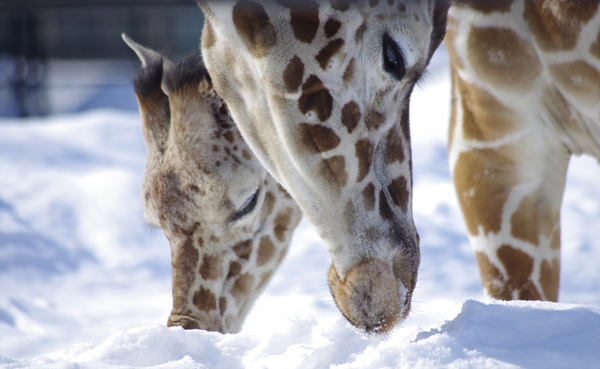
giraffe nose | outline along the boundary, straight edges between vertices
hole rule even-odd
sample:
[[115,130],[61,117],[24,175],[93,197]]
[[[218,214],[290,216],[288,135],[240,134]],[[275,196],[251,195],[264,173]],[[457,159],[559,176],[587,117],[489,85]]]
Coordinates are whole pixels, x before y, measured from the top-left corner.
[[340,279],[333,264],[330,269],[328,279],[331,291],[338,307],[349,322],[358,328],[370,333],[383,333],[392,329],[401,318],[401,311],[405,310],[405,304],[401,304],[405,297],[400,295],[399,291],[405,291],[404,287],[400,288],[390,263],[382,260],[372,258],[354,266],[347,272],[344,280]]

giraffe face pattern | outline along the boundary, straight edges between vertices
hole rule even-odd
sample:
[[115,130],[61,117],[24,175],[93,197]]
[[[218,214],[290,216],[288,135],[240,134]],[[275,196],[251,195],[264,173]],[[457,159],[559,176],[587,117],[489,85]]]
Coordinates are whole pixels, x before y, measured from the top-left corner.
[[269,171],[288,191],[327,243],[333,260],[328,279],[335,301],[346,318],[354,325],[368,332],[386,332],[408,315],[419,263],[418,237],[412,219],[412,173],[408,113],[410,93],[444,35],[446,11],[449,5],[446,1],[286,1],[245,1],[232,2],[200,2],[206,21],[202,41],[202,52],[216,89],[224,99],[249,146]]
[[452,109],[450,126],[449,159],[457,194],[480,269],[484,290],[491,296],[499,299],[558,300],[560,261],[560,208],[570,155],[586,153],[600,159],[600,62],[597,51],[600,34],[600,1],[518,0],[494,1],[456,0],[448,16],[448,30],[445,41],[450,56],[452,85]]
[[[148,157],[142,188],[142,200],[147,221],[163,230],[171,245],[173,274],[173,310],[168,321],[168,326],[181,326],[187,329],[201,329],[226,333],[239,331],[250,308],[286,254],[294,230],[302,214],[291,198],[266,171],[245,143],[230,116],[226,104],[216,95],[198,52],[186,58],[168,70],[164,70],[162,60],[149,60],[134,80],[134,84],[142,118]],[[137,53],[143,47],[132,43]],[[163,80],[167,95],[160,88]]]

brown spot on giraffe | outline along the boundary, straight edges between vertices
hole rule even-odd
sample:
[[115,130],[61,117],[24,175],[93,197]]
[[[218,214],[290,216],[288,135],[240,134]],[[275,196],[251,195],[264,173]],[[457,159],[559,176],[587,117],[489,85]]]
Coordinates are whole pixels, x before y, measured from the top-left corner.
[[512,296],[505,290],[503,290],[497,285],[504,284],[504,278],[498,269],[490,262],[488,256],[484,253],[478,251],[474,253],[479,267],[482,280],[482,285],[489,295],[495,298],[503,300],[511,300]]
[[333,105],[333,99],[327,88],[326,89],[321,80],[315,75],[310,75],[302,85],[302,94],[298,101],[298,105],[303,114],[307,114],[309,111],[313,111],[321,122],[323,122],[331,116]]
[[551,65],[549,68],[550,72],[557,84],[567,92],[581,101],[591,104],[595,104],[600,97],[600,71],[591,65],[583,61],[579,60],[574,62]]
[[252,157],[250,153],[247,149],[242,149],[242,157],[247,160],[251,160]]
[[233,248],[233,249],[236,255],[240,258],[244,260],[248,260],[250,255],[252,251],[252,240],[247,240],[237,243]]
[[286,6],[290,8],[290,22],[295,38],[304,43],[311,43],[313,40],[318,30],[320,24],[319,17],[319,4],[313,1],[305,1],[301,2],[288,2]]
[[398,5],[398,10],[403,13],[406,11],[406,6],[401,1]]
[[[228,131],[224,133],[223,136],[229,143],[233,143],[234,139],[234,135],[232,131]],[[228,153],[229,155],[229,152]]]
[[396,162],[402,163],[405,159],[404,150],[402,140],[395,125],[388,131],[386,143],[385,160],[389,164]]
[[539,281],[545,296],[548,300],[558,302],[558,289],[560,277],[560,263],[558,259],[553,259],[551,265],[547,260],[543,260],[541,264],[540,275]]
[[379,197],[379,210],[380,216],[384,219],[392,221],[395,217],[394,213],[388,202],[384,192],[383,190],[380,190]]
[[266,236],[261,237],[257,254],[256,265],[259,266],[265,265],[267,263],[272,259],[274,255],[276,250],[274,245],[269,236],[265,235]]
[[227,299],[225,296],[221,296],[219,299],[219,311],[221,316],[223,316],[224,315],[227,308]]
[[369,131],[370,130],[378,130],[381,125],[385,122],[385,118],[383,114],[371,109],[368,109],[365,118],[365,123]]
[[409,192],[407,188],[407,181],[405,177],[399,177],[395,179],[387,186],[388,192],[393,203],[402,209],[402,211],[406,213],[408,208]]
[[231,293],[236,302],[236,306],[240,304],[240,300],[244,298],[251,291],[255,278],[252,274],[246,273],[239,276],[234,282],[232,286]]
[[[274,221],[274,232],[277,240],[281,242],[285,241],[286,234],[289,229],[291,224],[292,210],[291,208],[287,208],[280,211],[277,215]],[[261,241],[262,243],[262,238]]]
[[582,24],[586,23],[595,15],[598,8],[598,1],[569,1],[555,2],[549,7],[545,2],[537,1],[526,1],[524,15],[528,22],[530,30],[538,46],[544,51],[551,52],[570,50],[576,46],[582,28]]
[[179,248],[176,248],[172,256],[172,264],[179,266],[173,272],[173,278],[174,284],[185,286],[189,288],[193,282],[193,276],[195,272],[199,257],[199,253],[193,245],[191,238],[187,238]]
[[358,160],[358,173],[356,181],[361,182],[367,175],[369,173],[373,158],[373,144],[367,139],[363,139],[355,142],[355,154]]
[[540,300],[541,296],[534,285],[530,280],[531,275],[533,271],[533,258],[524,252],[509,245],[502,245],[497,251],[497,255],[499,259],[505,267],[509,279],[506,281],[505,288],[508,289],[512,296],[513,291],[518,291],[518,299],[523,300]]
[[341,112],[341,118],[342,124],[346,127],[349,134],[351,134],[358,124],[360,120],[361,115],[359,105],[354,101],[350,101],[343,106]]
[[530,243],[538,247],[540,243],[540,236],[551,237],[554,225],[559,223],[559,213],[553,214],[551,210],[547,206],[542,193],[535,192],[526,196],[520,203],[519,207],[511,217],[511,234],[516,238]]
[[325,24],[324,27],[325,35],[328,39],[329,38],[333,37],[337,32],[341,26],[341,22],[335,19],[331,18],[329,18]]
[[475,235],[479,234],[478,227],[481,226],[484,234],[491,232],[496,233],[500,231],[501,225],[501,217],[504,205],[508,197],[509,190],[519,181],[516,175],[516,163],[515,158],[518,154],[512,146],[504,146],[497,149],[482,149],[463,152],[459,155],[455,165],[454,174],[455,186],[467,226],[470,234]]
[[240,275],[242,267],[238,262],[234,261],[230,262],[229,270],[228,272],[227,279],[235,278]]
[[365,22],[363,22],[358,28],[355,33],[355,43],[357,44],[363,41],[364,32],[366,31],[367,26]]
[[326,152],[335,148],[340,144],[341,140],[334,130],[328,127],[320,125],[316,125],[305,123],[301,123],[298,125],[299,137],[299,141],[304,149],[310,153],[321,153]]
[[202,264],[201,264],[199,272],[201,276],[204,280],[215,280],[219,278],[221,273],[220,272],[220,267],[221,263],[220,261],[220,257],[216,255],[211,255],[205,254],[203,258]]
[[193,303],[198,309],[207,313],[217,308],[216,297],[214,293],[208,289],[206,289],[202,286],[200,286],[200,289],[194,293],[193,299]]
[[348,174],[345,168],[345,159],[342,155],[338,155],[322,160],[317,166],[317,172],[322,179],[330,186],[334,186],[338,191],[345,186],[348,178]]
[[338,53],[345,43],[343,39],[339,38],[329,42],[325,47],[323,47],[315,57],[315,59],[323,70],[326,70],[330,60],[334,55]]
[[361,192],[363,199],[363,204],[365,208],[365,210],[370,211],[374,210],[375,200],[375,188],[373,184],[369,183]]
[[270,270],[263,273],[262,273],[259,279],[259,283],[256,289],[260,291],[260,290],[264,289],[270,280],[274,273],[274,270]]
[[[401,116],[400,123],[401,128],[404,136],[407,140],[410,147],[410,134],[409,113],[409,100],[405,99]],[[412,159],[409,155],[409,162],[411,163],[410,167],[412,168]]]
[[477,87],[476,85],[468,83],[456,75],[455,83],[461,98],[463,117],[463,135],[465,139],[472,140],[490,142],[498,140],[514,131],[517,122],[517,118],[511,110],[486,91]]
[[265,223],[268,216],[273,212],[273,208],[276,200],[275,196],[272,192],[268,191],[265,195],[263,206],[261,210],[260,220],[263,224]]
[[276,31],[274,27],[271,23],[265,9],[259,4],[253,1],[244,0],[238,2],[233,8],[233,12],[232,17],[235,28],[240,38],[253,56],[257,58],[261,58],[267,55],[271,47],[275,46],[277,39]]
[[[483,28],[472,26],[467,41],[469,60],[480,78],[499,87],[510,89],[530,89],[542,70],[541,64],[534,49],[513,30],[505,28],[487,27]],[[528,68],[522,68],[525,64]]]
[[379,0],[369,0],[369,6],[373,8],[378,6],[379,4]]
[[347,88],[348,84],[352,83],[354,79],[355,69],[355,58],[351,58],[346,68],[342,77],[343,82]]
[[286,87],[287,92],[293,93],[297,92],[299,88],[302,83],[304,70],[304,64],[298,56],[294,56],[289,62],[284,70],[283,75],[284,83]]
[[469,0],[454,0],[453,4],[460,7],[468,7],[474,9],[479,12],[486,14],[490,14],[496,12],[509,12],[512,4],[515,0],[499,0],[491,1]]

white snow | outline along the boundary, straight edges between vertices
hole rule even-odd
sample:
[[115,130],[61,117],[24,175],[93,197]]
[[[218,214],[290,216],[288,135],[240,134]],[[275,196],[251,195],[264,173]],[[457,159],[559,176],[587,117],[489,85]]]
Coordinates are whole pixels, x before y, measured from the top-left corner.
[[32,119],[0,119],[0,367],[5,368],[500,368],[598,368],[600,363],[600,226],[600,171],[594,159],[585,157],[572,159],[562,211],[562,248],[561,303],[489,301],[482,296],[478,272],[449,174],[445,147],[449,110],[449,81],[446,55],[442,49],[431,64],[429,78],[413,93],[412,120],[414,175],[414,216],[421,239],[422,262],[410,318],[390,334],[380,337],[362,335],[346,322],[336,308],[327,288],[326,275],[330,261],[326,247],[305,218],[296,231],[288,257],[250,314],[241,333],[232,335],[165,327],[171,306],[170,253],[168,242],[160,230],[149,228],[143,220],[139,189],[145,164],[145,152],[138,113],[104,109]]

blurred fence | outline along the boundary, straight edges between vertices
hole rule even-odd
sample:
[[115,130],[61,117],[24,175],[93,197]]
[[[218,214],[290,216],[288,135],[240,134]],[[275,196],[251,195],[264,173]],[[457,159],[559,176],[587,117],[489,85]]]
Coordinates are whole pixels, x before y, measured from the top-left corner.
[[[72,92],[79,88],[90,90],[130,85],[130,78],[121,81],[122,70],[132,71],[138,67],[136,56],[122,41],[120,36],[123,31],[140,43],[165,53],[174,60],[198,48],[204,17],[193,0],[0,0],[0,116],[17,116],[44,115],[56,111],[54,102],[68,100],[55,94]],[[112,67],[119,76],[112,79],[99,75],[100,70],[108,72]],[[82,96],[75,94],[74,99]]]

